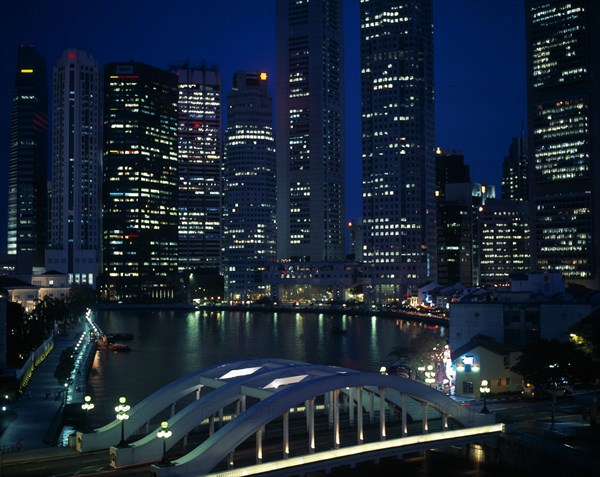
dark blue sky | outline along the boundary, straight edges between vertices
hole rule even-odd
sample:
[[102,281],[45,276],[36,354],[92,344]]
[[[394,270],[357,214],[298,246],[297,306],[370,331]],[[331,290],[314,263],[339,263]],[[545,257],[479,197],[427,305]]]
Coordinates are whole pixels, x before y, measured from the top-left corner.
[[[191,65],[202,63],[218,66],[222,73],[225,93],[230,89],[232,73],[240,69],[269,71],[273,90],[275,66],[275,0],[0,0],[0,191],[0,252],[6,249],[6,182],[11,102],[18,44],[33,44],[45,55],[50,70],[64,49],[71,47],[87,50],[103,64],[110,61],[134,60],[165,68],[189,60]],[[439,146],[463,150],[474,181],[495,184],[499,193],[502,159],[506,154],[512,137],[519,134],[526,116],[525,99],[524,0],[434,0],[436,116],[436,139]],[[344,0],[346,94],[347,218],[360,216],[360,113],[359,0]]]

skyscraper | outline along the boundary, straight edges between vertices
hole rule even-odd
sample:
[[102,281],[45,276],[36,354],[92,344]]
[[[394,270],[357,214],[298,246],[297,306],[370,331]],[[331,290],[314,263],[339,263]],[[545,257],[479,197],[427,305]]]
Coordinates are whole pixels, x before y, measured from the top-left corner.
[[50,198],[51,205],[49,247],[46,256],[46,267],[68,274],[69,282],[87,284],[95,287],[99,268],[100,232],[100,177],[101,159],[100,136],[100,92],[98,63],[88,52],[68,48],[57,62],[53,70],[52,101],[52,178]]
[[527,0],[526,8],[528,109],[530,148],[529,174],[531,183],[530,208],[533,217],[532,232],[532,267],[534,271],[551,271],[563,273],[565,280],[600,289],[600,166],[600,96],[600,3],[594,0]]
[[504,158],[503,163],[502,190],[502,197],[504,200],[523,201],[527,201],[529,197],[528,164],[527,139],[524,133],[521,136],[513,138],[512,142],[509,148],[509,154]]
[[48,109],[46,63],[42,55],[32,46],[20,46],[18,51],[12,109],[9,155],[8,186],[8,254],[18,255],[16,274],[31,275],[34,267],[44,267],[44,252],[47,246],[48,209],[47,204],[48,122]]
[[104,70],[104,146],[103,227],[103,279],[101,288],[104,299],[128,302],[167,302],[178,298],[177,211],[177,188],[178,184],[177,161],[177,75],[140,63],[108,63]]
[[344,124],[342,0],[284,0],[276,2],[277,125],[278,199],[277,225],[278,229],[278,258],[311,261],[339,260],[345,258],[344,237],[345,210],[344,173]]
[[170,70],[178,76],[178,171],[179,176],[178,207],[179,223],[178,230],[179,270],[192,270],[196,268],[216,268],[220,267],[221,245],[221,80],[218,70],[202,67],[194,68],[186,65]]
[[258,72],[237,72],[233,78],[233,88],[228,95],[227,114],[227,129],[225,134],[223,172],[223,273],[225,280],[225,295],[227,300],[234,302],[253,300],[268,294],[261,287],[260,271],[265,269],[276,260],[276,208],[277,202],[275,142],[273,132],[272,101],[268,89],[267,74]]
[[361,39],[362,145],[363,212],[365,273],[372,285],[370,294],[365,296],[368,300],[382,301],[398,298],[409,288],[415,287],[436,276],[435,214],[436,208],[434,193],[435,183],[433,76],[433,13],[431,0],[362,0],[360,5]]

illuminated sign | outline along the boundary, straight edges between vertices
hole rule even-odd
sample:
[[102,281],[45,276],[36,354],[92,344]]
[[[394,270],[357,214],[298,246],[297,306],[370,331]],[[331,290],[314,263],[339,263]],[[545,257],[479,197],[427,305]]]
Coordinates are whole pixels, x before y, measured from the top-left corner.
[[29,74],[34,72],[34,70],[32,69],[21,69],[20,72],[24,74]]

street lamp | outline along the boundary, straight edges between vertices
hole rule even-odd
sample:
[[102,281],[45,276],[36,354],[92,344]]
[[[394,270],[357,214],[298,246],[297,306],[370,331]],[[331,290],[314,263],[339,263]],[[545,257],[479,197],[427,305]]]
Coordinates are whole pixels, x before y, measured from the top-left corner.
[[487,414],[489,411],[486,404],[487,394],[489,394],[491,390],[489,384],[490,383],[486,380],[482,380],[480,388],[480,392],[483,397],[484,401],[484,405],[481,411],[481,413]]
[[85,412],[85,429],[87,433],[90,429],[90,418],[89,413],[93,408],[94,410],[94,404],[92,401],[92,397],[90,396],[86,396],[82,399],[85,401],[81,406],[81,410],[82,408]]
[[163,456],[160,464],[165,466],[170,464],[167,458],[166,451],[166,440],[173,434],[168,428],[168,422],[164,420],[161,424],[161,429],[157,433],[157,437],[163,440]]
[[434,367],[430,364],[431,365],[427,365],[425,373],[425,383],[426,383],[431,386],[436,382],[435,375]]
[[130,406],[126,404],[126,397],[119,397],[119,405],[115,407],[115,412],[117,413],[116,418],[121,421],[121,440],[118,445],[118,447],[126,447],[127,445],[125,441],[124,432],[124,424],[125,420],[129,419],[129,415],[126,413],[130,410]]
[[89,416],[89,411],[93,409],[96,406],[90,401],[92,400],[91,396],[87,395],[84,398],[84,402],[81,406],[81,408],[85,411],[86,421],[85,419],[86,425],[86,432],[90,431]]

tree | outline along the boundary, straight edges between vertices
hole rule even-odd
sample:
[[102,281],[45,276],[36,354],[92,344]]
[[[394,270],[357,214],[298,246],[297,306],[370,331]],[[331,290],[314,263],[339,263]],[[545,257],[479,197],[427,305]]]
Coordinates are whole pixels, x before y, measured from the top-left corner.
[[519,374],[534,385],[546,388],[552,387],[555,383],[567,380],[586,380],[590,377],[589,362],[583,352],[570,342],[561,342],[557,340],[539,340],[530,344],[524,351],[517,362],[510,370]]
[[447,341],[443,338],[435,334],[422,333],[416,336],[406,345],[396,346],[389,354],[396,357],[406,365],[410,367],[414,372],[420,367],[425,367],[428,365],[434,365],[444,360],[444,352]]
[[88,285],[82,284],[73,284],[66,301],[71,317],[76,318],[83,315],[88,308],[92,308],[96,302],[96,291]]
[[590,367],[595,371],[595,378],[600,377],[600,311],[596,311],[574,325],[571,329],[571,340],[577,348],[584,352],[590,361]]

